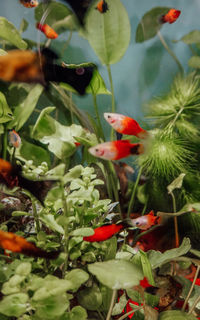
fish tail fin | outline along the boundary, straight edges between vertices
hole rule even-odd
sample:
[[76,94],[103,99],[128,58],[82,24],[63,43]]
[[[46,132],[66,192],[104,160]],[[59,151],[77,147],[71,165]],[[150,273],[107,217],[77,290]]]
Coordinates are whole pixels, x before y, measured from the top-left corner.
[[143,153],[144,153],[144,145],[140,143],[135,143],[137,144],[132,144],[131,148],[130,149],[130,153],[133,155],[139,155]]
[[149,135],[148,131],[147,131],[143,129],[136,135],[139,139],[146,139]]
[[35,249],[33,250],[26,248],[25,248],[20,252],[26,255],[34,257],[38,257],[48,259],[56,259],[60,253],[60,251],[56,251],[48,252],[39,248],[35,247]]

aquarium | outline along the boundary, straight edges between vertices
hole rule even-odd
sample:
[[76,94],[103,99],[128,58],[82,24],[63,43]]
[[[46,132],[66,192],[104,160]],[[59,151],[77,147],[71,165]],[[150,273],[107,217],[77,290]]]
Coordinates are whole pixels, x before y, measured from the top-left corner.
[[195,0],[191,3],[186,0],[145,1],[111,0],[1,0],[0,33],[0,292],[0,320],[121,320],[125,319],[142,320],[187,320],[200,319],[200,150],[199,122],[200,118],[200,53],[199,2]]

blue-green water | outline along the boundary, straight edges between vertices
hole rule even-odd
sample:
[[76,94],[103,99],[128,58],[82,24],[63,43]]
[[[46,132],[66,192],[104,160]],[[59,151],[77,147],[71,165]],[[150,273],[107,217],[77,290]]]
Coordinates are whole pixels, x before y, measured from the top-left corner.
[[[156,0],[152,1],[148,0],[124,0],[122,1],[128,12],[132,28],[130,45],[126,53],[120,62],[112,66],[112,71],[116,101],[117,111],[131,116],[140,121],[141,121],[143,116],[142,105],[152,97],[160,94],[168,89],[172,79],[178,70],[177,66],[171,57],[165,50],[157,37],[140,44],[135,43],[135,33],[137,25],[141,18],[147,11],[156,6],[165,6],[174,7],[182,11],[178,20],[173,24],[168,24],[164,25],[161,31],[163,35],[183,65],[186,71],[188,70],[187,63],[191,53],[188,47],[183,42],[172,43],[172,40],[179,39],[185,34],[192,30],[199,28],[199,20],[200,4],[199,0],[168,0],[164,1]],[[23,34],[25,38],[30,38],[37,41],[38,37],[38,32],[35,27],[34,13],[34,9],[28,9],[23,7],[18,0],[1,0],[0,9],[0,14],[12,22],[18,28],[23,17],[29,22],[29,26],[26,32]],[[87,41],[74,32],[70,45],[65,53],[64,60],[70,63],[76,63],[90,61],[94,62],[99,66],[99,70],[109,88],[109,83],[106,69],[101,64]],[[74,99],[80,107],[93,114],[92,97],[88,96],[83,98],[75,97]],[[98,103],[102,117],[104,111],[111,111],[111,98],[108,96],[98,96]],[[68,37],[68,32],[60,35],[58,39],[54,40],[53,47],[59,51]],[[45,40],[44,34],[40,34],[40,39]],[[103,121],[105,128],[109,127]]]

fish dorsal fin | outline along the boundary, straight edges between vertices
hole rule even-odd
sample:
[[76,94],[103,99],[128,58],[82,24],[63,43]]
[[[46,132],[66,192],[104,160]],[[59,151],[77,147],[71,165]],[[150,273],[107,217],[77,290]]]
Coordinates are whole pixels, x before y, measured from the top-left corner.
[[154,211],[152,209],[149,213],[149,215],[154,216]]

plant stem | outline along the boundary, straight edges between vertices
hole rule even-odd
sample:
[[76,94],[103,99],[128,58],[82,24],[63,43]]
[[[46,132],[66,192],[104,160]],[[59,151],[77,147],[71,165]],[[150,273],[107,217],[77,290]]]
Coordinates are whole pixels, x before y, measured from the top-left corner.
[[143,306],[141,306],[137,308],[128,312],[118,319],[118,320],[122,320],[126,318],[126,317],[132,313],[133,313],[143,308],[141,307]]
[[33,212],[34,219],[36,224],[36,229],[37,235],[40,231],[40,225],[38,215],[36,206],[35,201],[31,196],[30,196],[32,204]]
[[138,173],[137,178],[135,182],[135,183],[131,197],[128,208],[127,216],[128,214],[129,216],[134,205],[135,198],[136,192],[138,185],[142,172],[142,167],[141,167]]
[[117,290],[115,290],[117,289],[113,290],[112,296],[109,309],[107,315],[106,320],[110,320],[111,316],[115,301]]
[[191,314],[196,306],[200,301],[200,296],[198,296],[194,302],[192,306],[190,312],[189,310],[188,314]]
[[63,216],[67,218],[64,227],[64,252],[66,255],[66,256],[63,267],[62,271],[62,275],[64,279],[64,277],[67,269],[68,263],[68,242],[69,238],[68,233],[68,211],[65,194],[64,189],[65,191],[63,183],[61,181],[61,187],[63,191],[62,194],[63,213]]
[[158,29],[157,34],[161,42],[164,47],[175,61],[178,67],[180,72],[183,73],[184,73],[184,70],[181,64],[178,59],[174,53],[169,47],[163,37],[159,30]]
[[176,121],[184,109],[182,106],[179,111],[177,113],[173,120],[169,125],[169,129],[171,129],[174,125]]
[[[107,67],[108,74],[110,83],[112,98],[112,107],[111,112],[114,113],[116,112],[115,103],[114,90],[112,78],[111,69],[109,64],[105,67]],[[114,138],[114,131],[112,127],[111,132],[111,142]]]
[[[110,178],[111,186],[112,184],[112,189],[114,197],[114,200],[117,202],[119,202],[118,185],[118,178],[117,178],[115,170],[112,162],[110,161],[108,161],[108,177]],[[117,207],[119,210],[119,212],[122,219],[121,211],[121,208],[119,203]]]
[[[178,224],[177,216],[174,216],[174,220],[175,236],[175,244],[176,248],[179,247],[180,243],[179,239]],[[173,203],[173,212],[176,213],[176,202],[173,192],[169,193],[171,194]]]
[[196,280],[200,269],[200,265],[198,265],[197,268],[192,284],[187,296],[183,305],[182,310],[183,311],[185,310],[186,306],[192,292],[195,285]]
[[[102,139],[105,141],[105,137],[103,131],[100,119],[100,117],[97,104],[97,99],[96,94],[93,93],[92,96],[93,96],[93,100],[95,112],[98,124],[99,130],[99,132],[98,132]],[[92,85],[91,88],[92,90]]]
[[7,158],[7,138],[8,140],[7,134],[7,130],[5,126],[5,131],[3,137],[3,159],[6,160]]

